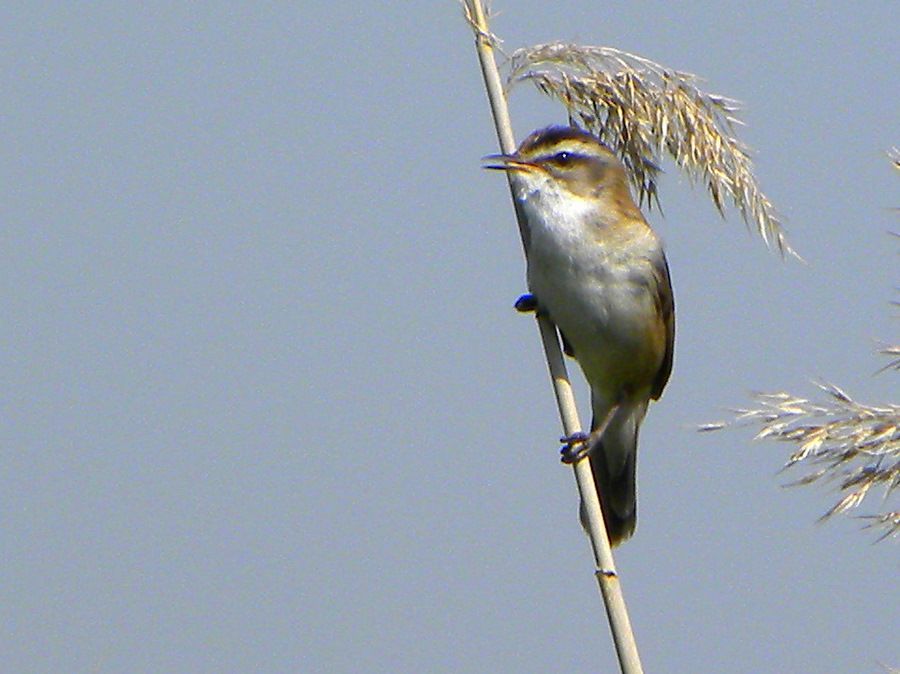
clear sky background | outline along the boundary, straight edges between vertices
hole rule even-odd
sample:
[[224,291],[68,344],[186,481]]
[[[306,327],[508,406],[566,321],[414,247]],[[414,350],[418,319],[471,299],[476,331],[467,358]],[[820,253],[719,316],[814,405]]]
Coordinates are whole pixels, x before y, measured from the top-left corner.
[[[581,527],[572,472],[557,461],[560,429],[533,320],[511,310],[524,285],[524,266],[505,182],[480,169],[480,157],[497,149],[471,37],[457,4],[449,0],[417,3],[6,3],[0,11],[0,157],[3,291],[0,297],[0,670],[7,672],[612,672],[616,664]],[[640,440],[638,533],[616,555],[647,673],[880,672],[879,662],[900,667],[897,542],[877,544],[849,517],[816,527],[815,520],[838,496],[826,488],[784,489],[778,470],[791,448],[750,441],[750,429],[699,434],[692,429],[748,402],[751,389],[813,392],[812,377],[834,381],[865,402],[897,401],[897,374],[875,376],[879,340],[896,342],[897,239],[900,180],[884,153],[899,142],[897,3],[603,2],[495,2],[494,28],[509,48],[559,39],[615,46],[703,76],[710,90],[743,100],[760,181],[787,221],[791,240],[809,265],[781,261],[731,213],[723,223],[706,197],[669,165],[660,189],[666,217],[650,216],[667,245],[678,309],[675,369],[666,394],[651,410]],[[560,109],[523,86],[511,99],[517,135],[566,119]]]

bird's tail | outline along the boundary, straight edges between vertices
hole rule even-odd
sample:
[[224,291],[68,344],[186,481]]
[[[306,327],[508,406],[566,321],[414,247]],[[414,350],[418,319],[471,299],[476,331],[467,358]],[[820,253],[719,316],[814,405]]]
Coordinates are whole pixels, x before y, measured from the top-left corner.
[[[594,441],[597,445],[592,448],[589,459],[611,545],[615,546],[627,540],[634,532],[636,525],[636,461],[638,432],[646,407],[640,406],[636,408],[621,408],[614,416],[603,435]],[[592,423],[593,432],[604,417],[595,413]],[[582,525],[586,525],[586,514],[582,503],[581,512]]]

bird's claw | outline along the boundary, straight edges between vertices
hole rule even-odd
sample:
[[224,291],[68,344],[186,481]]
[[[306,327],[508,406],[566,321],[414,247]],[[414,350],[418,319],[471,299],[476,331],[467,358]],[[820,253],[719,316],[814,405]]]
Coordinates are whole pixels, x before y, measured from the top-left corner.
[[517,311],[521,313],[528,313],[537,311],[538,306],[536,298],[531,294],[526,293],[520,296],[515,302],[514,306]]
[[573,464],[585,457],[589,455],[591,449],[590,434],[582,432],[577,432],[570,435],[559,439],[564,444],[560,452],[562,462],[568,464]]

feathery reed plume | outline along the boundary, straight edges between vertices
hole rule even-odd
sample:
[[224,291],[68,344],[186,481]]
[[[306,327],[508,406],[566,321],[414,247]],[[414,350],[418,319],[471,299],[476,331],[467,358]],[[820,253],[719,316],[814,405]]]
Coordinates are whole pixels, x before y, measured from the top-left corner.
[[[828,395],[823,402],[815,402],[786,393],[762,393],[755,396],[759,407],[736,410],[735,424],[755,423],[762,427],[754,439],[770,438],[795,444],[799,447],[787,460],[784,470],[805,465],[807,473],[788,486],[837,481],[843,495],[819,520],[824,521],[836,514],[858,507],[873,487],[884,486],[886,506],[900,484],[900,406],[892,405],[877,407],[858,402],[833,384],[818,384],[819,388]],[[882,528],[885,532],[878,540],[900,534],[900,511],[885,511],[875,515],[863,516],[870,521],[866,528]],[[725,423],[705,425],[701,430],[714,430],[725,427]]]
[[889,346],[881,350],[879,353],[895,358],[885,366],[881,371],[892,369],[900,371],[900,345],[895,345],[893,346]]
[[657,178],[660,169],[653,161],[665,152],[693,179],[703,179],[716,208],[724,215],[724,197],[729,196],[749,227],[753,224],[767,246],[775,245],[782,254],[793,254],[772,204],[760,189],[754,176],[748,148],[735,137],[733,129],[742,122],[736,116],[739,109],[736,101],[701,91],[694,75],[667,68],[650,60],[612,48],[553,43],[518,49],[510,57],[507,87],[524,80],[530,81],[543,93],[562,102],[572,118],[602,139],[622,158],[638,192],[641,203],[658,203]]
[[[762,427],[754,439],[770,438],[795,443],[798,447],[785,464],[784,470],[797,466],[806,466],[808,473],[790,485],[837,481],[843,495],[819,520],[824,521],[835,515],[859,506],[873,487],[883,486],[885,490],[882,513],[860,516],[869,522],[864,529],[878,529],[884,532],[877,541],[900,534],[900,510],[888,510],[887,505],[900,487],[900,406],[893,404],[877,407],[857,402],[835,385],[819,384],[819,388],[827,394],[825,401],[818,403],[786,393],[759,393],[755,397],[759,407],[734,410],[736,417],[733,422],[717,422],[698,426],[700,432],[719,430],[733,424],[757,424]],[[900,345],[884,347],[880,352],[893,359],[878,373],[891,369],[900,371]],[[900,151],[894,147],[888,155],[894,167],[900,171]]]

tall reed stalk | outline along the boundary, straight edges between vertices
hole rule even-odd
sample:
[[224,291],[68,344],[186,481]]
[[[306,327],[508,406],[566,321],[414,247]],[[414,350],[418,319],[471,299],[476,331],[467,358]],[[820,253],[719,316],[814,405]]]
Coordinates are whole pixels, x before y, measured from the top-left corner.
[[[735,137],[739,108],[734,100],[700,90],[697,77],[614,48],[559,43],[543,44],[516,50],[509,58],[505,83],[493,57],[500,41],[491,32],[482,0],[461,0],[472,29],[501,151],[508,154],[516,150],[505,93],[518,82],[530,82],[542,93],[562,103],[572,120],[595,134],[620,156],[642,203],[659,204],[656,178],[660,170],[657,163],[664,155],[670,157],[689,178],[704,185],[715,207],[723,214],[729,202],[739,212],[746,225],[757,232],[765,243],[786,255],[794,255],[773,206],[761,190],[753,173],[749,150]],[[604,603],[623,674],[642,673],[642,669],[589,465],[584,459],[574,465],[577,484],[586,512],[588,529],[596,565],[595,574]],[[537,318],[565,436],[570,436],[581,429],[555,326],[544,315]],[[507,173],[525,254],[528,255],[525,219],[516,200],[518,175]]]
[[[573,465],[578,489],[586,511],[587,528],[595,561],[595,575],[605,606],[622,674],[642,674],[643,670],[605,527],[593,477],[588,460],[584,458]],[[500,146],[502,153],[513,153],[516,147],[501,77],[494,58],[493,40],[481,0],[465,0],[466,13],[475,35],[475,43]],[[582,430],[575,401],[563,358],[555,326],[543,314],[536,314],[539,329],[565,435],[570,436]],[[523,245],[527,254],[524,217],[515,198],[518,177],[509,171],[508,177]]]

